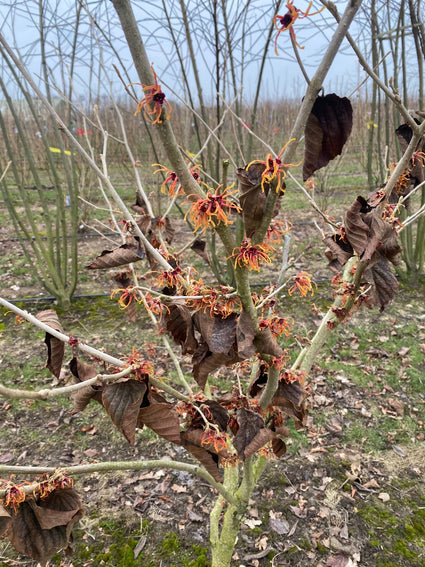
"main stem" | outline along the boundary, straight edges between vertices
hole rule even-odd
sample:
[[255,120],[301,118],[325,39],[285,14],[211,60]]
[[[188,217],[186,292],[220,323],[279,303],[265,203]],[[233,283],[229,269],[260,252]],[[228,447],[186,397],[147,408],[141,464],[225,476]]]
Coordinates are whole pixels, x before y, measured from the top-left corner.
[[[212,567],[230,567],[241,523],[249,507],[249,500],[266,465],[266,458],[262,456],[248,457],[240,471],[237,466],[224,469],[223,487],[227,493],[233,494],[236,502],[230,503],[219,496],[210,515],[210,536],[212,559]],[[240,482],[240,474],[242,474],[242,479]]]

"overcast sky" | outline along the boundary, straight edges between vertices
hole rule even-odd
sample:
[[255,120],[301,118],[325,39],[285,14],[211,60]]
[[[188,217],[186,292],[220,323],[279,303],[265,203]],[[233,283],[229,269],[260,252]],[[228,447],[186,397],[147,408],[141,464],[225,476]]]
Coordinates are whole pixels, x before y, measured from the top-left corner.
[[[116,94],[123,90],[112,68],[112,63],[118,64],[118,58],[105,43],[105,38],[109,39],[122,58],[130,81],[138,82],[111,1],[90,1],[89,8],[104,35],[96,27],[91,30],[86,11],[82,12],[81,32],[85,39],[79,43],[76,86],[81,96],[87,88],[87,83],[96,77],[106,86],[104,76],[95,65],[90,67],[92,54],[98,57],[99,51],[94,36],[103,44],[103,55],[108,74],[114,80]],[[240,62],[242,29],[245,40],[246,56],[237,73],[244,67],[243,81],[245,101],[252,99],[268,27],[272,19],[271,1],[253,0],[246,21],[241,17],[246,1],[227,0],[229,22],[240,20],[233,33],[236,65]],[[182,93],[181,68],[167,28],[167,18],[161,0],[135,0],[134,10],[151,59],[161,80],[177,91]],[[17,0],[8,4],[1,2],[0,9],[1,30],[13,46],[17,46],[33,72],[40,73],[39,45],[37,29],[39,25],[38,3],[34,0]],[[262,90],[263,98],[274,99],[283,97],[302,98],[305,88],[305,82],[294,57],[288,31],[281,33],[278,42],[279,58],[274,53],[275,30],[270,43]],[[204,93],[215,96],[215,61],[212,47],[214,32],[208,13],[209,0],[186,0],[188,16],[194,31],[193,37]],[[44,5],[49,6],[46,17],[46,44],[49,55],[48,63],[58,85],[62,80],[57,58],[58,46],[65,55],[63,59],[69,65],[66,54],[72,41],[75,17],[75,2],[71,0],[45,0]],[[335,29],[335,22],[326,10],[319,14],[296,21],[293,28],[298,42],[303,48],[299,53],[309,75],[311,76]],[[326,92],[337,91],[342,95],[349,96],[365,77],[348,44],[345,40],[324,84]],[[185,62],[184,66],[193,86],[193,75],[178,2],[174,0],[164,0],[173,31]],[[365,32],[365,14],[359,13],[351,32],[356,37]],[[308,10],[307,0],[298,0],[295,4],[300,10]],[[340,14],[344,11],[347,0],[336,0]],[[223,24],[220,20],[220,42],[226,44]],[[279,15],[286,14],[285,1]],[[321,6],[317,0],[315,7]]]

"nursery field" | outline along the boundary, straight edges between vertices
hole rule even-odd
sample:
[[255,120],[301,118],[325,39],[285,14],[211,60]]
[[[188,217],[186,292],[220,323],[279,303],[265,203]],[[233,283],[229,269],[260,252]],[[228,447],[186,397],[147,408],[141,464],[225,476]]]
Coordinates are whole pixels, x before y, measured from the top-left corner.
[[[421,284],[414,289],[401,285],[394,302],[383,310],[358,310],[324,348],[311,373],[308,427],[291,432],[285,457],[270,460],[255,494],[255,504],[243,522],[234,557],[235,566],[346,567],[425,567],[425,287]],[[85,514],[74,531],[73,556],[55,555],[49,565],[68,567],[99,566],[200,567],[209,565],[208,522],[215,491],[183,471],[113,472],[76,478],[75,486],[84,501]],[[0,464],[67,466],[88,462],[172,458],[176,460],[192,459],[182,447],[168,444],[149,430],[137,431],[135,447],[131,447],[94,402],[83,413],[72,415],[72,401],[64,397],[46,401],[0,400]],[[79,238],[80,279],[72,309],[58,314],[65,332],[114,356],[129,355],[133,346],[154,354],[156,376],[171,377],[175,371],[160,340],[140,308],[135,324],[109,295],[114,286],[107,271],[89,271],[84,268],[100,251],[120,243],[120,235],[107,234],[108,241],[88,228]],[[288,275],[307,269],[318,284],[313,297],[302,300],[284,294],[280,300],[286,315],[294,320],[293,332],[283,345],[287,349],[311,335],[332,300],[329,272],[319,229],[323,226],[301,193],[289,184],[279,217],[292,221]],[[0,310],[0,348],[1,382],[8,387],[35,389],[72,383],[73,378],[66,364],[58,381],[45,369],[46,351],[44,333]],[[0,295],[33,313],[56,306],[46,295],[30,272],[3,209],[0,236]],[[354,162],[353,168],[316,195],[317,201],[337,219],[366,184]],[[36,564],[19,556],[3,541],[0,545],[0,565],[31,567]],[[178,250],[192,237],[184,221],[175,213],[172,220],[176,231],[174,245]],[[279,249],[274,264],[261,272],[257,284],[266,285],[280,268]],[[225,369],[220,370],[215,381],[218,395],[230,391]],[[208,282],[208,271],[195,256],[190,260]],[[126,187],[123,195],[131,205],[135,190]],[[190,357],[182,367],[190,369]]]

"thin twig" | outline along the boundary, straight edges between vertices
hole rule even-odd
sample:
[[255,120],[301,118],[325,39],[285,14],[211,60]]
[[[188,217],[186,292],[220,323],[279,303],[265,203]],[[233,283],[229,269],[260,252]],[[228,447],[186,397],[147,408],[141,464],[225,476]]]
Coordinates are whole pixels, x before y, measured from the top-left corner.
[[[222,484],[218,482],[204,469],[200,466],[166,459],[166,460],[126,461],[115,461],[85,464],[70,466],[65,469],[66,473],[73,476],[91,474],[98,472],[129,471],[136,471],[158,469],[169,469],[187,472],[203,479],[225,498],[228,502],[232,503],[236,502],[232,494],[229,493]],[[0,474],[31,475],[36,475],[55,472],[58,468],[50,467],[12,466],[4,465],[0,465]],[[0,491],[0,498],[4,493],[6,491]]]

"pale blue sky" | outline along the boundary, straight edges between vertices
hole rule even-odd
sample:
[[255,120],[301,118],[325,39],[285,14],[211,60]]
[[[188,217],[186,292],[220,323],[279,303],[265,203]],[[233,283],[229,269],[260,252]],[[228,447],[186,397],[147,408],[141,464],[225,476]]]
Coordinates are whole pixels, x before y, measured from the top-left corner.
[[[165,26],[166,21],[161,0],[140,0],[134,2],[135,13],[151,59],[162,80],[181,93],[181,72]],[[278,44],[279,58],[274,55],[275,31],[271,40],[262,91],[263,98],[274,99],[284,97],[302,98],[305,88],[305,82],[294,58],[288,31],[280,35]],[[27,58],[33,72],[38,73],[40,69],[37,44],[38,4],[35,0],[17,0],[6,5],[4,1],[0,6],[1,31],[12,44],[19,46],[21,54]],[[299,52],[310,77],[336,27],[331,15],[325,11],[312,17],[297,20],[294,25],[297,40],[304,48]],[[271,2],[253,1],[252,5],[258,8],[249,14],[246,37],[248,53],[244,66],[244,97],[248,102],[252,97],[267,27],[271,20]],[[214,37],[205,8],[200,11],[200,7],[208,4],[207,0],[191,1],[187,1],[189,17],[199,30],[195,46],[204,92],[214,96],[214,59],[209,46]],[[348,45],[345,41],[324,85],[326,92],[336,91],[347,97],[365,77]],[[106,35],[123,58],[131,81],[138,80],[129,58],[115,12],[109,0],[89,2],[90,9]],[[84,23],[82,29],[89,38],[78,48],[79,60],[77,68],[76,88],[82,95],[90,76],[90,52],[98,49],[90,34],[89,23]],[[72,41],[72,19],[70,15],[75,4],[73,0],[58,0],[48,2],[60,27],[60,38],[63,43],[62,50],[67,51],[67,43]],[[47,20],[47,47],[49,54],[49,64],[57,82],[61,82],[56,56],[59,40],[54,26],[49,30],[51,22]],[[166,0],[165,4],[172,18],[174,31],[181,47],[183,57],[187,57],[187,46],[183,38],[183,27],[178,18],[178,1]],[[117,59],[106,46],[103,53],[109,76],[114,80],[116,94],[123,90],[112,69],[112,63],[117,63]],[[239,15],[245,2],[237,0],[228,0],[227,4],[230,18]],[[357,37],[364,31],[365,15],[359,13],[352,28],[352,34]],[[294,4],[303,11],[309,6],[307,0],[298,0]],[[336,0],[340,14],[344,10],[347,0]],[[193,78],[190,61],[185,63],[189,77]],[[286,14],[285,1],[279,14]],[[88,22],[87,15],[83,12],[84,19]],[[236,41],[240,32],[235,32]],[[100,37],[99,31],[95,30],[95,34]],[[106,82],[101,75],[100,82]]]

